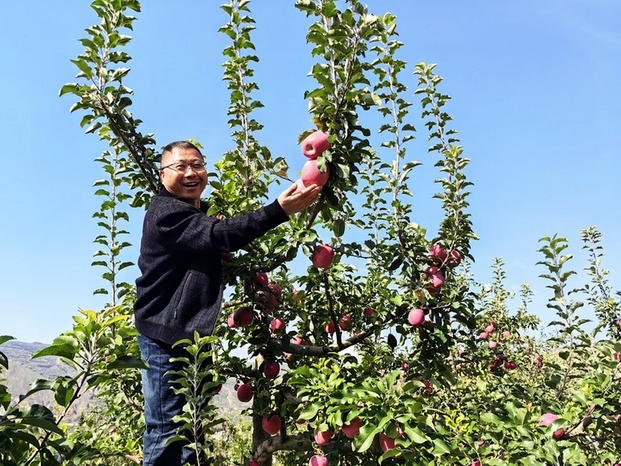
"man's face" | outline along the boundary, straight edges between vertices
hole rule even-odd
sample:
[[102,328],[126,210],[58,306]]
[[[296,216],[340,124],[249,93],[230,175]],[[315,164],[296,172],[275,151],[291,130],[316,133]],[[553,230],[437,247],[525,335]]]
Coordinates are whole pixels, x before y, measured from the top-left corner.
[[[168,168],[162,168],[159,173],[161,181],[165,188],[172,194],[189,202],[198,208],[200,204],[200,197],[207,185],[207,173],[205,169],[199,170],[193,170],[189,165],[196,163],[204,163],[201,155],[194,149],[186,149],[175,147],[171,153],[165,153],[162,159],[161,166],[165,167],[173,164]],[[189,167],[182,174],[175,169],[178,164],[184,164]]]

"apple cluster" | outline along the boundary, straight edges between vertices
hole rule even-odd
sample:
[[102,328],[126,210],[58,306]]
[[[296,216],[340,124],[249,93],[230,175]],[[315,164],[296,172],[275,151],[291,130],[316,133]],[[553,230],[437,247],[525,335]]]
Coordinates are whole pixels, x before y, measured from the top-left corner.
[[[350,316],[346,315],[341,318],[338,325],[340,329],[344,331],[351,331],[353,322]],[[336,326],[335,321],[331,320],[324,325],[324,331],[328,334],[334,334],[336,331]]]
[[302,153],[309,159],[303,166],[300,180],[296,181],[299,190],[312,185],[324,186],[327,182],[330,176],[330,171],[328,166],[325,167],[325,171],[321,171],[318,166],[317,159],[321,154],[331,146],[327,134],[321,131],[315,131],[306,137],[301,144]]
[[[498,343],[495,339],[491,339],[494,335],[498,335],[500,340],[505,340],[511,337],[511,332],[507,330],[499,334],[496,327],[496,322],[491,321],[483,330],[479,335],[481,339],[488,339],[488,348],[494,350],[498,347]],[[504,366],[505,369],[512,370],[516,368],[516,364],[508,359],[504,354],[497,354],[494,360],[489,365],[490,370],[495,370]]]
[[456,250],[447,251],[440,244],[435,244],[430,248],[429,253],[430,259],[435,263],[441,266],[445,264],[450,267],[453,268],[457,267],[461,262],[461,254]]
[[427,280],[426,281],[424,287],[430,294],[437,294],[445,284],[445,278],[442,270],[445,266],[451,268],[457,267],[461,262],[461,254],[456,250],[452,250],[448,251],[438,244],[434,244],[428,251],[430,261],[434,264],[426,268],[424,272]]
[[[271,283],[267,274],[263,272],[257,272],[251,281],[256,293],[257,298],[262,301],[262,306],[265,311],[272,311],[276,309],[280,303],[282,291],[281,287],[276,283]],[[254,320],[255,315],[253,309],[248,306],[241,306],[234,312],[229,315],[227,319],[228,326],[231,328],[244,328],[250,326]],[[252,400],[255,392],[254,386],[250,382],[246,381],[243,383],[238,383],[235,387],[239,401],[246,402]],[[263,374],[266,380],[272,380],[277,378],[280,373],[280,364],[274,360],[267,360],[262,366]],[[269,322],[269,329],[276,334],[280,334],[285,332],[285,323],[283,319],[275,317]],[[273,427],[279,420],[270,418],[269,426]]]
[[[362,424],[362,418],[356,417],[341,427],[341,430],[346,437],[353,440],[359,432]],[[315,431],[314,436],[315,442],[320,446],[327,446],[335,435],[335,432],[330,429],[327,429],[322,431],[319,430]],[[309,466],[326,466],[329,464],[327,458],[322,455],[315,455],[309,459]]]
[[[349,439],[354,439],[360,431],[363,421],[360,417],[356,417],[341,426],[341,432]],[[321,431],[319,430],[315,431],[314,438],[315,442],[321,447],[328,445],[335,435],[335,432],[328,428],[328,429]],[[379,445],[383,452],[399,447],[396,443],[396,439],[391,437],[380,431],[378,438]],[[327,465],[328,463],[326,458],[320,455],[315,455],[309,462],[309,466],[318,465]],[[401,437],[405,435],[403,432],[400,432]]]
[[[327,182],[330,176],[330,169],[326,165],[324,173],[320,170],[317,164],[317,159],[323,152],[331,147],[327,134],[321,131],[315,131],[307,136],[303,141],[301,145],[302,154],[310,159],[303,165],[300,179],[296,181],[298,187],[298,191],[312,185],[324,186]],[[325,269],[330,267],[334,259],[334,249],[327,245],[317,245],[312,255],[311,260],[314,266]]]
[[[252,284],[257,291],[257,295],[263,301],[262,306],[267,311],[274,311],[279,305],[282,292],[280,285],[276,283],[270,283],[267,274],[263,272],[258,272],[252,279]],[[254,314],[252,308],[246,306],[242,306],[233,313],[228,316],[227,322],[230,328],[247,327],[254,321]],[[284,332],[284,322],[280,319],[275,319],[270,325],[270,329],[276,333]]]
[[[434,244],[428,251],[430,261],[434,264],[427,267],[424,271],[425,276],[424,289],[433,295],[439,292],[445,284],[445,278],[442,269],[445,266],[453,268],[457,267],[461,262],[461,254],[456,250],[446,251],[443,247],[438,244]],[[431,325],[431,322],[425,319],[427,313],[424,309],[418,308],[414,308],[408,314],[408,322],[413,326],[420,326]],[[419,292],[419,297],[423,294]]]

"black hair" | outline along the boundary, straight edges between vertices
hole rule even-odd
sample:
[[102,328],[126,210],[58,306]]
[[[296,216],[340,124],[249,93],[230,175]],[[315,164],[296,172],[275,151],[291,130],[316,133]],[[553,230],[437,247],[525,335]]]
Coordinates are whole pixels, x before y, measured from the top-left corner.
[[165,146],[164,150],[163,150],[161,158],[163,159],[166,153],[171,153],[176,148],[184,149],[188,150],[189,149],[195,149],[202,158],[204,156],[196,145],[190,142],[186,141],[174,141]]

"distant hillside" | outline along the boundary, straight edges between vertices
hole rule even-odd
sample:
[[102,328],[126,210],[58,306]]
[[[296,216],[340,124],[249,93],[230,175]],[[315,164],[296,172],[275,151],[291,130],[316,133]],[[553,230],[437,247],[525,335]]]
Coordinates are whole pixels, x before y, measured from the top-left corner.
[[[48,356],[35,359],[31,359],[31,355],[49,345],[41,343],[28,343],[12,340],[0,346],[0,350],[7,356],[9,363],[9,369],[6,373],[2,374],[14,402],[18,401],[20,395],[27,393],[33,383],[40,379],[53,380],[58,376],[73,375],[74,371],[57,357]],[[53,400],[53,395],[51,391],[46,390],[35,393],[23,401],[24,405],[40,404],[44,405],[57,413]],[[71,423],[77,419],[81,411],[93,403],[93,395],[87,393],[75,403],[65,421]]]
[[[9,370],[0,376],[8,381],[6,383],[15,403],[21,394],[25,394],[33,383],[40,379],[53,380],[59,376],[74,374],[73,370],[58,358],[49,356],[31,359],[32,354],[48,346],[42,343],[28,343],[12,340],[0,346],[0,351],[6,355],[9,361]],[[229,380],[223,387],[222,391],[214,397],[214,402],[220,409],[222,416],[233,420],[245,406],[237,400],[233,379]],[[53,395],[52,391],[40,391],[23,401],[28,404],[42,404],[54,410]],[[66,421],[70,423],[78,418],[79,414],[95,402],[91,394],[87,394],[78,400],[70,416]]]

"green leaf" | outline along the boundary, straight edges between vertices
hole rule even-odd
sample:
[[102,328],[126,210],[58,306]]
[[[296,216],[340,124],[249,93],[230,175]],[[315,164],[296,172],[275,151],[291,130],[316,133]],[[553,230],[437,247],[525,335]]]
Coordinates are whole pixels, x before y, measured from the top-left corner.
[[65,435],[64,431],[53,422],[37,417],[24,417],[20,419],[20,423],[33,426],[38,427],[47,431],[50,431],[63,436]]
[[376,435],[377,435],[382,431],[382,427],[376,427],[372,429],[366,429],[363,427],[358,434],[359,440],[363,440],[361,444],[357,449],[358,452],[362,453],[368,450],[372,445]]
[[435,446],[433,453],[436,454],[447,454],[451,452],[451,450],[447,444],[442,440],[443,439],[437,438],[433,440],[433,442]]
[[321,406],[317,404],[311,404],[309,405],[304,407],[304,408],[301,412],[299,418],[305,420],[310,420],[314,418],[320,410]]
[[19,400],[20,402],[31,395],[37,392],[45,390],[51,390],[53,386],[53,382],[43,379],[38,379],[32,386],[32,388],[26,393],[19,396]]
[[107,365],[109,369],[147,369],[150,367],[140,358],[135,357],[131,356],[125,355],[119,357],[114,361]]
[[486,412],[480,415],[480,417],[481,421],[497,425],[501,425],[503,423],[502,422],[495,414]]
[[76,339],[70,336],[60,336],[55,339],[52,345],[34,353],[31,357],[33,359],[45,356],[53,356],[64,357],[72,360],[78,350],[78,345]]
[[[38,439],[33,435],[29,433],[22,430],[10,430],[3,433],[9,438],[23,441],[32,445],[38,449],[40,445]],[[17,466],[17,464],[12,462],[2,463],[3,465],[12,466]]]
[[80,88],[79,84],[75,83],[71,83],[63,85],[59,91],[59,96],[63,96],[64,94],[71,93],[77,94]]
[[421,430],[417,427],[412,428],[406,424],[403,429],[407,436],[414,442],[420,444],[425,443],[428,439]]
[[93,79],[93,72],[89,65],[82,59],[71,59],[70,61],[76,65],[80,70],[83,74],[83,76],[89,79]]
[[14,337],[6,335],[2,335],[1,337],[0,335],[0,345],[1,345],[8,341],[13,340],[14,340]]
[[345,224],[344,220],[340,219],[338,219],[334,221],[333,226],[333,230],[334,234],[336,237],[340,237],[344,234],[345,230]]

